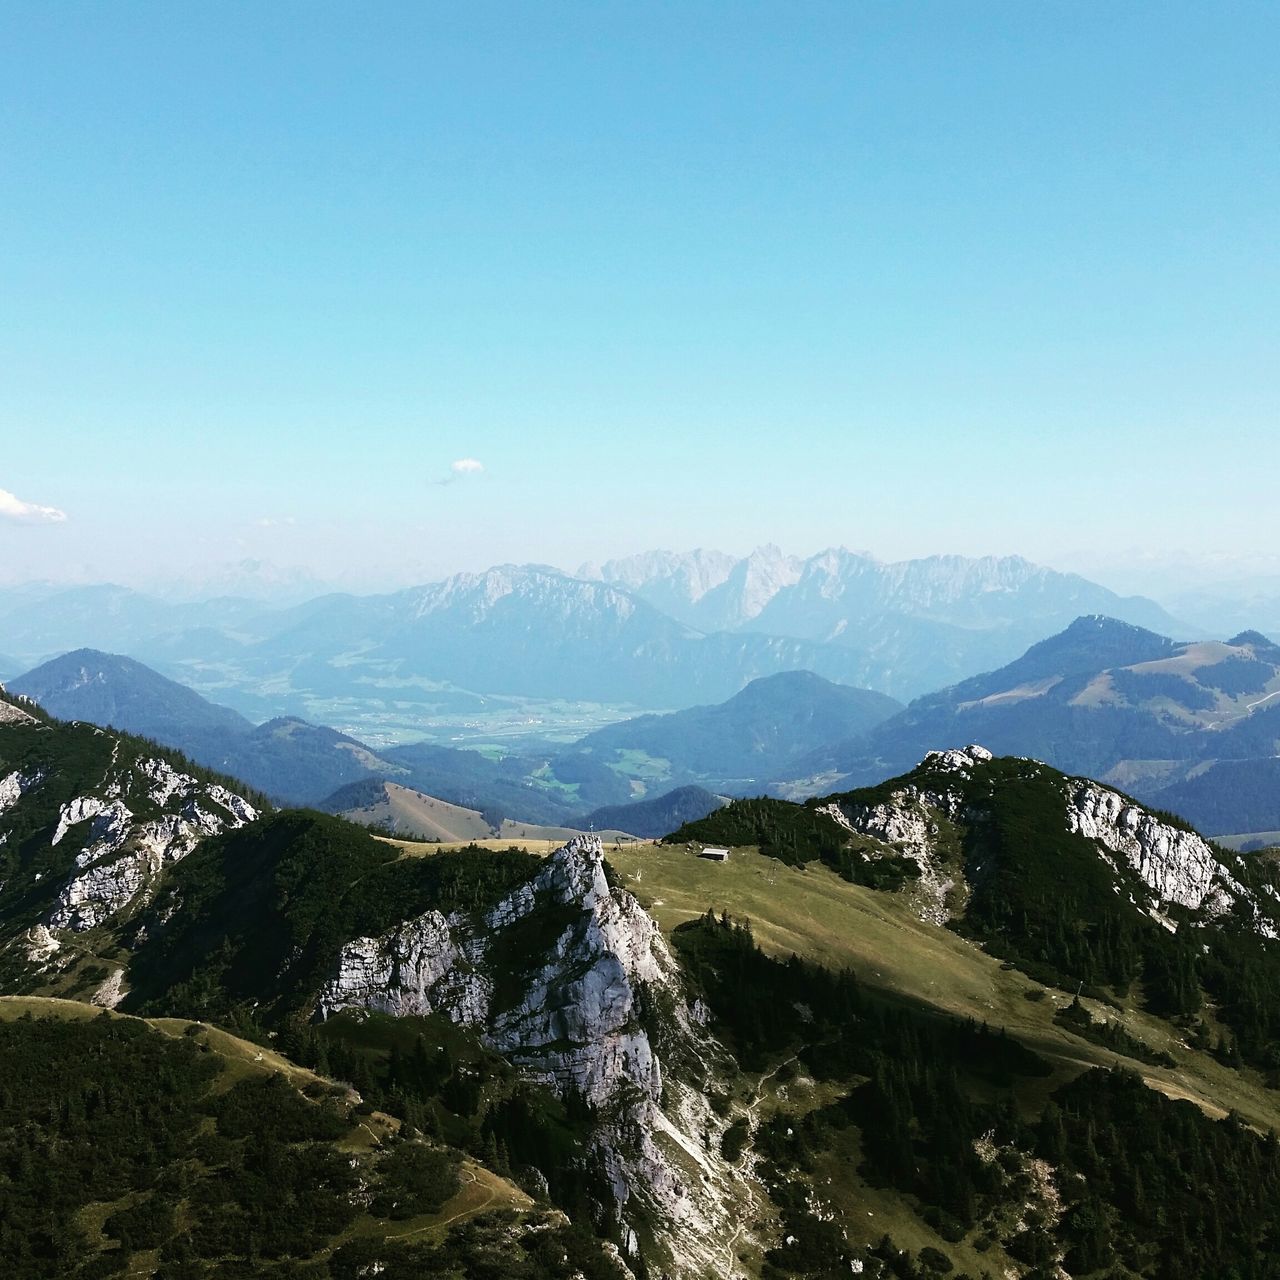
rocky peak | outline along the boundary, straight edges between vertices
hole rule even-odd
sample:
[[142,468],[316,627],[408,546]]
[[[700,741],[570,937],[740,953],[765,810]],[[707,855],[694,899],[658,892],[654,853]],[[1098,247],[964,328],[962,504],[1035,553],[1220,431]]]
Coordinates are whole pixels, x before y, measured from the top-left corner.
[[[1098,856],[1117,873],[1117,892],[1128,892],[1137,906],[1168,928],[1177,928],[1166,912],[1174,905],[1195,913],[1201,922],[1212,921],[1232,910],[1242,911],[1262,936],[1277,937],[1269,902],[1265,911],[1255,894],[1242,883],[1243,868],[1230,865],[1233,856],[1217,849],[1191,829],[1158,816],[1123,795],[1093,781],[1057,775],[1047,767],[1027,761],[1027,768],[1055,779],[1063,797],[1065,829],[1094,843]],[[865,801],[858,792],[832,799],[819,810],[861,840],[860,853],[868,860],[893,856],[910,858],[921,872],[912,890],[921,919],[945,924],[965,899],[964,856],[952,832],[983,821],[986,801],[970,785],[976,770],[994,759],[990,752],[975,744],[962,749],[929,751],[917,769]],[[1131,873],[1151,892],[1145,896],[1128,874]],[[1019,785],[1014,778],[999,785]]]
[[[575,1091],[590,1101],[602,1118],[597,1140],[624,1222],[637,1214],[655,1221],[680,1274],[711,1262],[716,1255],[706,1237],[721,1234],[725,1199],[717,1193],[731,1173],[699,1135],[721,1127],[701,1093],[664,1074],[659,1049],[706,1061],[719,1051],[707,1032],[692,1016],[674,959],[656,925],[632,894],[611,881],[599,836],[582,834],[549,856],[539,871],[476,921],[461,913],[428,912],[377,938],[356,938],[343,949],[335,973],[319,996],[318,1013],[325,1018],[344,1008],[367,1008],[397,1015],[439,1013],[476,1030],[491,1047],[563,1095]],[[686,1172],[692,1159],[700,1173],[692,1180]]]
[[62,886],[46,922],[51,926],[81,932],[108,922],[150,891],[161,868],[186,856],[201,840],[254,820],[259,815],[250,802],[217,784],[200,782],[159,758],[145,758],[108,776],[100,792],[77,796],[62,805],[49,844],[56,847],[71,833],[88,822],[88,832],[74,862],[74,869]]
[[934,750],[927,752],[920,764],[919,769],[941,772],[968,773],[976,765],[984,763],[993,759],[993,753],[978,744],[971,744],[964,748],[949,750]]

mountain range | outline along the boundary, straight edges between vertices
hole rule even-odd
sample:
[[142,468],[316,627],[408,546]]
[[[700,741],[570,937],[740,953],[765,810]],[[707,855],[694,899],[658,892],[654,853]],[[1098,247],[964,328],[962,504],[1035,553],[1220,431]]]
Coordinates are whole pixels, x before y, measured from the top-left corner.
[[853,647],[867,655],[866,675],[852,682],[911,698],[966,674],[996,666],[1085,613],[1101,613],[1158,631],[1177,633],[1181,626],[1160,606],[1141,597],[1122,597],[1077,575],[1046,569],[1017,556],[977,558],[944,555],[886,564],[869,555],[835,547],[801,560],[768,545],[741,559],[702,550],[686,553],[654,552],[580,569],[580,574],[623,587],[682,622],[708,630],[761,633]]
[[[534,1280],[743,1277],[1077,1277],[1268,1276],[1280,1261],[1280,1113],[1274,1089],[1280,1031],[1280,875],[1272,859],[1235,855],[1103,784],[979,748],[932,752],[901,777],[806,802],[738,799],[653,845],[609,851],[585,833],[544,858],[516,850],[400,848],[328,814],[268,808],[131,735],[58,721],[6,695],[0,726],[0,1136],[6,1156],[0,1262],[8,1275],[311,1275],[317,1280],[508,1275]],[[730,849],[723,863],[697,857],[707,842]]]
[[82,646],[128,653],[257,721],[283,715],[312,716],[312,707],[341,705],[348,727],[410,721],[482,719],[513,699],[576,700],[658,711],[723,700],[757,677],[804,668],[831,680],[906,699],[1000,665],[1085,612],[1100,612],[1173,635],[1187,631],[1157,605],[1140,597],[1123,598],[1078,576],[1041,568],[1019,558],[936,557],[888,565],[842,549],[799,560],[767,547],[739,560],[713,552],[653,553],[570,574],[541,565],[507,565],[381,595],[327,594],[284,608],[236,596],[177,603],[112,585],[62,588],[40,583],[0,590],[0,637],[21,667]]
[[284,803],[329,805],[331,792],[369,780],[386,781],[486,815],[494,825],[507,820],[561,826],[602,805],[615,806],[695,781],[744,787],[777,775],[819,746],[859,734],[901,708],[883,694],[835,684],[809,672],[788,672],[756,680],[722,704],[630,720],[549,751],[512,750],[501,758],[423,742],[376,750],[348,735],[289,716],[257,724],[128,657],[80,649],[47,662],[9,683],[11,691],[32,699],[54,716],[121,729],[157,740]]
[[256,725],[130,659],[85,650],[62,656],[9,684],[56,715],[125,729],[156,739],[285,803],[322,804],[338,788],[375,778],[481,814],[496,828],[505,820],[558,828],[600,826],[653,835],[656,814],[684,812],[668,804],[626,815],[619,810],[691,786],[713,794],[806,796],[834,786],[864,784],[907,768],[936,742],[985,741],[1001,752],[1029,756],[1111,783],[1220,835],[1280,832],[1280,648],[1260,633],[1244,632],[1226,641],[1180,642],[1113,619],[1089,615],[1034,646],[1011,664],[899,707],[884,695],[835,684],[805,671],[758,678],[723,703],[621,721],[568,744],[514,744],[499,756],[422,742],[375,749],[339,731],[287,716]]
[[661,715],[652,714],[619,722],[588,734],[576,743],[576,750],[629,774],[645,775],[646,767],[664,781],[695,779],[701,783],[738,791],[781,775],[814,750],[864,733],[902,709],[901,704],[883,694],[836,684],[805,670],[759,678],[724,702]]

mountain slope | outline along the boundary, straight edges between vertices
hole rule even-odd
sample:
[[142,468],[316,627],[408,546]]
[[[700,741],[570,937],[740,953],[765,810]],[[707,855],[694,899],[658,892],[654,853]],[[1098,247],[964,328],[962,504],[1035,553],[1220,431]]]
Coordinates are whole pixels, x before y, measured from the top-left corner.
[[[1114,782],[1146,798],[1178,796],[1172,786],[1215,762],[1267,758],[1280,749],[1280,715],[1273,699],[1280,694],[1280,649],[1258,633],[1244,633],[1227,642],[1180,643],[1107,617],[1084,617],[1007,666],[920,699],[862,737],[810,755],[795,772],[795,778],[813,777],[809,790],[838,783],[866,783],[908,767],[936,742],[982,740],[998,752],[1031,756],[1072,771]],[[1277,805],[1259,796],[1244,803],[1251,816],[1280,815]],[[1230,818],[1219,809],[1213,830],[1241,829],[1242,812]]]
[[603,831],[613,829],[646,838],[655,838],[665,835],[683,824],[703,817],[725,803],[724,799],[701,787],[684,786],[650,798],[626,804],[602,807],[591,812],[577,822],[580,827]]
[[1064,985],[1074,981],[1124,992],[1142,976],[1148,1003],[1160,1012],[1192,1015],[1199,1009],[1199,985],[1213,989],[1240,1040],[1254,1046],[1280,1031],[1280,1003],[1266,1010],[1233,1008],[1226,994],[1245,980],[1235,966],[1266,973],[1268,986],[1280,981],[1270,944],[1280,937],[1280,891],[1273,868],[1211,845],[1180,820],[1150,812],[1119,792],[1023,758],[997,758],[976,745],[962,751],[930,752],[915,770],[889,782],[796,805],[783,801],[739,801],[679,830],[672,839],[754,844],[791,862],[821,859],[855,882],[890,885],[907,891],[923,919],[953,926],[1042,979]]
[[[318,1280],[374,1274],[585,1276],[664,1274],[674,1277],[995,1274],[1026,1280],[1052,1274],[1269,1275],[1280,1233],[1280,1148],[1264,1135],[1280,1118],[1270,1080],[1280,1039],[1280,892],[1272,864],[1239,858],[1097,783],[976,749],[935,753],[905,777],[801,806],[777,800],[736,801],[679,834],[735,846],[726,864],[674,844],[605,854],[597,838],[581,837],[544,859],[520,852],[404,850],[332,816],[287,810],[226,827],[159,867],[143,898],[89,931],[51,922],[33,955],[23,913],[59,891],[31,877],[0,889],[1,984],[41,993],[72,977],[49,958],[91,943],[94,961],[114,964],[122,1007],[152,1016],[217,1020],[319,1072],[347,1080],[370,1106],[514,1179],[541,1205],[568,1215],[576,1255],[555,1221],[480,1220],[443,1245],[424,1244],[441,1225],[405,1220],[402,1245],[354,1239],[324,1254],[337,1229],[317,1229],[330,1169],[318,1151],[307,1213],[283,1213],[280,1228],[309,1234],[264,1267],[305,1256]],[[39,741],[51,770],[109,785],[130,764],[130,740],[81,726],[43,726],[17,708],[0,741]],[[195,1236],[182,1256],[205,1272],[225,1236],[222,1227],[253,1220],[235,1187],[261,1107],[242,1097],[215,1105],[210,1136],[247,1147],[201,1146],[201,1166],[228,1166],[216,1229]],[[1,847],[48,859],[51,814],[32,787],[0,814]],[[261,1209],[293,1184],[292,1156],[277,1153],[282,1176],[259,1180]],[[132,1068],[145,1080],[173,1081],[141,1052]],[[380,1141],[373,1159],[421,1164]],[[199,1141],[203,1126],[174,1110],[181,1132]],[[75,1101],[51,1114],[79,1124]],[[272,1116],[297,1109],[268,1098]]]
[[[512,841],[564,842],[581,833],[587,827],[547,826],[504,819],[495,822],[480,811],[458,806],[393,782],[369,779],[338,789],[319,806],[323,810],[364,826],[382,829],[406,839],[449,843],[508,838]],[[606,838],[624,834],[601,826],[600,834]]]
[[192,690],[123,655],[81,648],[45,663],[9,682],[10,691],[33,699],[51,714],[65,720],[83,720],[152,738],[199,758],[220,750],[227,736],[244,735],[252,729],[250,722],[231,709],[211,703]]
[[[0,1099],[0,1129],[11,1164],[0,1195],[6,1229],[0,1239],[0,1267],[10,1276],[173,1274],[176,1257],[184,1276],[292,1277],[304,1263],[309,1275],[338,1278],[372,1273],[473,1274],[486,1264],[537,1277],[567,1277],[582,1267],[622,1280],[600,1251],[537,1208],[520,1188],[439,1139],[428,1140],[393,1116],[372,1111],[352,1088],[296,1066],[273,1050],[182,1020],[102,1016],[70,1001],[0,998],[0,1064],[9,1083]],[[562,1265],[525,1267],[550,1244]],[[505,1213],[500,1231],[484,1226],[484,1211]]]
[[833,684],[810,672],[795,671],[757,679],[722,704],[692,708],[663,716],[651,715],[615,724],[585,736],[577,745],[579,749],[617,764],[633,751],[667,763],[668,777],[705,779],[710,785],[742,785],[776,776],[815,749],[864,733],[902,708],[884,694]]
[[136,917],[171,867],[189,854],[204,838],[257,820],[255,805],[214,776],[161,753],[149,742],[85,725],[9,718],[0,721],[0,932],[0,970],[24,990],[93,992],[93,999],[112,1006],[121,996],[120,973],[109,939],[122,924]]

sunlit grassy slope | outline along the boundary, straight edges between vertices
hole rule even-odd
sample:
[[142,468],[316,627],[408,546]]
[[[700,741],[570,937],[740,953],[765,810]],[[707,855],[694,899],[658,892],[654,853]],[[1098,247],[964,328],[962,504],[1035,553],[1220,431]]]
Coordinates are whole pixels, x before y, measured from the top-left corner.
[[[1054,1023],[1052,1015],[1076,994],[1051,989],[1037,999],[1043,987],[949,930],[921,921],[913,914],[908,897],[847,883],[819,863],[793,869],[750,848],[734,848],[727,863],[708,862],[687,847],[647,843],[606,845],[609,861],[666,932],[710,909],[750,920],[758,945],[777,956],[795,954],[833,968],[851,968],[862,982],[958,1015],[1003,1028],[1052,1061],[1058,1070],[1035,1090],[1046,1093],[1088,1066],[1121,1062],[1140,1071],[1152,1086],[1171,1096],[1191,1099],[1215,1116],[1234,1109],[1259,1127],[1280,1127],[1280,1096],[1265,1088],[1257,1077],[1227,1068],[1207,1054],[1191,1049],[1170,1025],[1128,1004],[1119,1010],[1085,1000],[1095,1015],[1119,1020],[1127,1031],[1176,1060],[1173,1068],[1141,1064],[1084,1040]],[[400,844],[408,854],[421,854],[450,846]],[[550,842],[518,842],[532,852],[549,852]]]

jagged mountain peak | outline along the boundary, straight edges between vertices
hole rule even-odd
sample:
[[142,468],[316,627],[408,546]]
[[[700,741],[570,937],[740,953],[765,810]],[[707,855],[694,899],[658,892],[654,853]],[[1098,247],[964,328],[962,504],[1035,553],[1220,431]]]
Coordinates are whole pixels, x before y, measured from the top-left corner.
[[[322,1018],[353,1008],[403,1015],[442,1014],[473,1031],[510,1061],[565,1095],[584,1096],[602,1118],[595,1141],[624,1221],[655,1221],[682,1274],[694,1274],[716,1257],[702,1241],[725,1230],[725,1188],[733,1174],[709,1146],[699,1153],[687,1135],[722,1129],[701,1093],[662,1071],[663,1056],[713,1058],[721,1051],[692,1015],[676,962],[658,927],[632,894],[611,878],[599,836],[584,832],[550,854],[535,874],[482,914],[430,910],[377,937],[358,937],[345,946],[317,1004]],[[689,1180],[684,1170],[689,1153],[695,1153],[702,1177]]]

